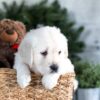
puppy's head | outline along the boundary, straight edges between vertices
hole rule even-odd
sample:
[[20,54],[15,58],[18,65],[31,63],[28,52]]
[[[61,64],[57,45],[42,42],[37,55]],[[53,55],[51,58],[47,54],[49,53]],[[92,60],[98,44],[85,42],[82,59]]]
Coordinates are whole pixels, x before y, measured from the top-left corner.
[[[67,67],[66,62],[67,60],[65,59],[69,56],[68,55],[67,40],[63,34],[62,34],[58,28],[54,27],[50,27],[46,26],[48,27],[43,27],[35,30],[31,30],[26,37],[27,38],[23,41],[27,40],[29,44],[28,45],[29,47],[26,48],[27,60],[25,60],[29,63],[30,61],[30,68],[37,73],[39,73],[43,75],[45,74],[54,73],[58,73],[62,71],[60,70],[65,70],[66,65]],[[26,45],[28,44],[24,44]]]

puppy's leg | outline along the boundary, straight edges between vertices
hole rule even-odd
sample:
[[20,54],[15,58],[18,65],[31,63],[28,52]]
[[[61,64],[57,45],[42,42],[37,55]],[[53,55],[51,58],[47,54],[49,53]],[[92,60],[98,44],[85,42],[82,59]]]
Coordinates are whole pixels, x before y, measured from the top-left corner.
[[43,76],[42,81],[43,86],[47,89],[51,89],[50,90],[56,86],[57,85],[57,81],[58,81],[60,75],[56,73],[52,73],[54,74],[48,74]]
[[31,80],[30,70],[29,70],[28,66],[21,61],[20,57],[16,56],[15,60],[16,58],[15,62],[14,69],[16,69],[17,73],[17,81],[21,88],[24,88],[29,85],[29,84]]
[[73,85],[74,83],[74,91],[76,91],[78,87],[78,82],[75,78]]
[[31,77],[30,72],[27,66],[23,64],[22,64],[19,70],[17,70],[17,81],[21,88],[24,88],[29,85],[30,81],[31,81]]

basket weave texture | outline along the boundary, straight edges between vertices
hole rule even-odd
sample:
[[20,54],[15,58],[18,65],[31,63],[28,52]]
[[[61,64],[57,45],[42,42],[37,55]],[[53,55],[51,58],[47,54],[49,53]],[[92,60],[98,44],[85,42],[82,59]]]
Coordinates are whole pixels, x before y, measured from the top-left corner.
[[30,85],[23,89],[19,87],[16,81],[16,71],[14,69],[2,68],[0,70],[0,100],[72,100],[73,94],[73,79],[75,78],[75,74],[73,73],[69,73],[60,77],[58,81],[58,83],[56,87],[52,90],[46,90],[41,83],[41,76],[38,76],[34,74],[32,74],[32,80],[30,84]]

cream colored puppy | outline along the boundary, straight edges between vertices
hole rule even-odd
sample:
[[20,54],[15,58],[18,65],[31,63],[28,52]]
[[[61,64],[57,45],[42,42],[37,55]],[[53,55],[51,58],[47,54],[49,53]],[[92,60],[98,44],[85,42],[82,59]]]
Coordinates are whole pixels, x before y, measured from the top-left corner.
[[[36,73],[36,74],[40,74],[43,76],[41,81],[42,81],[43,86],[47,89],[51,89],[56,86],[59,76],[65,74],[65,73],[74,72],[74,67],[71,63],[68,57],[68,51],[67,40],[65,37],[58,28],[54,27],[45,26],[45,27],[40,28],[33,30],[30,31],[25,37],[20,45],[17,54],[16,52],[14,68],[16,69],[17,73],[17,81],[20,86],[20,87],[24,88],[24,87],[28,86],[31,80],[30,70]],[[75,85],[75,89],[77,86],[77,81],[74,81]]]

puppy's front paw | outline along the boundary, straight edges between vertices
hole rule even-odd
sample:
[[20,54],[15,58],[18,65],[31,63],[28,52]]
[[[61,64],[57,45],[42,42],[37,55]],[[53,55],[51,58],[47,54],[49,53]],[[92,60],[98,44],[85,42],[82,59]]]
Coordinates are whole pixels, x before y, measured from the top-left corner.
[[45,88],[50,90],[54,88],[56,86],[57,82],[57,81],[52,79],[52,80],[45,77],[42,78],[42,83]]
[[23,88],[24,88],[29,85],[29,84],[31,80],[31,76],[29,75],[24,75],[22,76],[17,76],[17,81],[20,87]]
[[78,82],[75,78],[74,83],[74,91],[76,91],[78,87]]
[[42,83],[45,88],[50,90],[54,88],[57,84],[57,83],[59,76],[58,74],[49,74],[44,76],[43,75],[42,82]]

